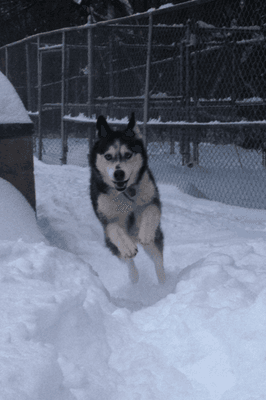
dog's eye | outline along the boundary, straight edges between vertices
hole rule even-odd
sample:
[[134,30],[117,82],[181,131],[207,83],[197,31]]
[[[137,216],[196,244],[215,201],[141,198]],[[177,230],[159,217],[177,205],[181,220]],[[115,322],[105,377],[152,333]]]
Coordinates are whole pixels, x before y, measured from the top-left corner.
[[126,152],[125,155],[125,157],[127,160],[131,158],[132,157],[132,153]]
[[105,157],[106,160],[110,161],[112,159],[112,155],[110,154],[106,154]]

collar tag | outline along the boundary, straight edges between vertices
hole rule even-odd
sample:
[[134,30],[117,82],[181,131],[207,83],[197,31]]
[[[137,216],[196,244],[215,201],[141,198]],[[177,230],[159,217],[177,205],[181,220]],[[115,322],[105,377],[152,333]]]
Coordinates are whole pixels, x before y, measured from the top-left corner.
[[132,186],[130,186],[127,191],[130,197],[134,197],[136,194],[136,189]]

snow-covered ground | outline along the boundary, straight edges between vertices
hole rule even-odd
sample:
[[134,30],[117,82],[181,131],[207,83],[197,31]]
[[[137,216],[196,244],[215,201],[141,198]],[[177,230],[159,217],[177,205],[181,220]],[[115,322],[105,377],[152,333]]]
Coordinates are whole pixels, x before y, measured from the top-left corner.
[[[261,151],[247,150],[241,147],[230,144],[226,145],[216,145],[208,143],[199,143],[199,165],[192,168],[182,167],[182,158],[179,148],[179,143],[175,141],[174,154],[171,154],[169,142],[150,142],[148,146],[149,164],[158,182],[173,184],[181,189],[183,193],[189,194],[194,196],[211,200],[220,201],[226,204],[234,205],[251,208],[259,208],[266,209],[265,183],[266,175],[266,170],[262,163],[262,155]],[[68,144],[67,163],[85,167],[89,164],[87,155],[89,151],[88,140],[84,138],[75,138],[69,137]],[[43,162],[50,164],[61,164],[61,140],[58,138],[43,138]],[[36,150],[35,155],[38,155],[38,144],[36,140]],[[190,153],[193,154],[193,147],[191,143]]]
[[7,182],[0,179],[1,201],[0,250],[0,303],[1,313],[0,346],[0,400],[262,400],[266,397],[266,211],[260,210],[244,209],[192,197],[169,185],[159,185],[162,203],[162,227],[165,237],[164,257],[167,280],[164,286],[158,286],[153,265],[141,249],[136,258],[141,280],[135,285],[131,284],[124,266],[105,248],[102,228],[93,212],[88,195],[89,169],[80,167],[47,165],[35,159],[35,167],[38,221],[24,198]]

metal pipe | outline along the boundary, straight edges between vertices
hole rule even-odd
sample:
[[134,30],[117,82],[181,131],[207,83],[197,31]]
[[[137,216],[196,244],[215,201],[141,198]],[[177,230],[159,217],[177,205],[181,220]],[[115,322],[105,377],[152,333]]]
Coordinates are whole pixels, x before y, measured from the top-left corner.
[[150,76],[151,56],[152,37],[153,19],[152,12],[149,16],[149,21],[148,42],[147,52],[146,73],[145,87],[144,104],[144,114],[143,121],[144,119],[143,129],[143,133],[144,145],[146,145],[147,141],[147,136],[146,138],[147,132],[147,123],[148,119],[149,103],[149,92]]
[[62,55],[61,76],[61,147],[61,163],[62,165],[67,163],[67,138],[65,130],[65,125],[63,117],[64,117],[65,113],[65,72],[66,52],[65,33],[63,30],[62,35]]
[[5,47],[5,74],[8,79],[8,49],[9,48]]
[[186,84],[185,91],[185,113],[186,121],[189,121],[189,116],[190,96],[190,51],[189,45],[190,37],[190,21],[188,20],[187,24],[186,43],[186,81],[185,86]]
[[42,133],[41,129],[42,109],[42,54],[39,50],[40,46],[40,36],[38,36],[37,39],[37,60],[38,66],[37,64],[38,74],[38,159],[42,161]]
[[[88,106],[87,108],[89,117],[92,117],[93,107],[93,72],[92,74],[93,68],[93,29],[91,25],[87,33],[88,63]],[[88,129],[89,153],[91,150],[94,142],[93,129],[89,125]]]
[[27,101],[28,111],[34,111],[32,110],[31,93],[31,77],[30,68],[29,51],[29,45],[27,42],[25,46],[26,54],[26,62],[27,80]]

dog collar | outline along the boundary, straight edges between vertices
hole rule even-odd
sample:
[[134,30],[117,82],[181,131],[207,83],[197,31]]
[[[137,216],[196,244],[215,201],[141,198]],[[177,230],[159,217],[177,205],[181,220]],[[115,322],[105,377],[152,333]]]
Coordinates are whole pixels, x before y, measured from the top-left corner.
[[134,185],[130,186],[127,190],[128,193],[130,197],[134,197],[136,194],[136,189],[132,186]]
[[136,190],[133,186],[132,184],[124,193],[123,191],[124,196],[130,200],[130,201],[134,202],[135,201],[131,198],[134,197],[136,194]]

